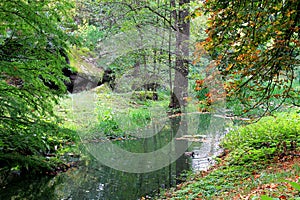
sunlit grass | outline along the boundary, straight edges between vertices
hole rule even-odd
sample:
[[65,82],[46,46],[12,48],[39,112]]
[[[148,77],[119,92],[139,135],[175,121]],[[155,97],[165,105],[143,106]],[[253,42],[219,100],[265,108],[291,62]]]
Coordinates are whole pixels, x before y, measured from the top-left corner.
[[101,91],[93,90],[76,94],[72,94],[67,98],[61,100],[60,105],[57,109],[57,113],[65,120],[63,126],[77,131],[80,136],[83,140],[96,140],[108,137],[130,137],[131,133],[137,132],[152,125],[153,123],[157,123],[163,119],[167,118],[167,113],[169,101],[168,93],[164,92],[159,92],[159,101],[145,100],[141,101],[141,100],[133,98],[131,93],[115,93],[111,91]]

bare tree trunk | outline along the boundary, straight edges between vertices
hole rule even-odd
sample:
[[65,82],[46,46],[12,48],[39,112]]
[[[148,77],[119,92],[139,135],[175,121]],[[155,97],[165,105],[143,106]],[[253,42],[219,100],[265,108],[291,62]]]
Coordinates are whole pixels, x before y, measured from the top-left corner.
[[[189,49],[190,27],[190,22],[188,18],[189,13],[188,8],[181,8],[186,4],[190,3],[190,0],[180,0],[179,5],[180,9],[176,15],[175,23],[177,24],[176,29],[177,27],[176,42],[176,55],[175,72],[174,85],[173,92],[171,96],[171,101],[169,107],[174,109],[178,109],[180,113],[181,108],[187,105],[185,99],[188,95],[188,75],[189,69],[188,71],[189,58],[188,60],[189,54]],[[171,5],[176,3],[174,0],[171,0]]]

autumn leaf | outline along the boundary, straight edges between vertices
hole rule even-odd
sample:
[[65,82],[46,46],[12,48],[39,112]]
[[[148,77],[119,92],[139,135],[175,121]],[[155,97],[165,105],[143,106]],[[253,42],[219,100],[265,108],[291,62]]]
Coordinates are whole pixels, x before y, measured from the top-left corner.
[[200,91],[201,89],[202,88],[197,86],[195,89],[196,91]]
[[257,179],[262,175],[258,174],[255,174],[254,177],[256,179]]
[[[205,48],[214,61],[214,63],[223,76],[224,80],[236,79],[235,84],[226,88],[231,100],[239,101],[247,111],[245,115],[254,109],[261,113],[261,106],[272,107],[271,110],[276,110],[272,96],[274,89],[282,85],[287,89],[285,91],[281,89],[275,96],[278,107],[288,99],[297,102],[292,94],[293,83],[295,78],[294,72],[296,71],[298,59],[300,42],[299,41],[299,17],[297,17],[298,11],[300,7],[299,1],[292,1],[288,4],[284,5],[279,1],[272,1],[262,5],[260,2],[247,1],[243,3],[243,9],[240,9],[241,4],[233,1],[224,3],[223,1],[208,0],[204,5],[205,12],[209,13],[208,26],[206,32],[208,36],[205,41]],[[280,78],[287,81],[284,85],[277,81],[280,74],[285,74]],[[268,19],[264,16],[272,16],[272,19]],[[247,98],[248,94],[255,98]],[[243,12],[247,10],[252,12]]]
[[211,93],[209,93],[205,94],[205,96],[209,98],[213,95]]
[[287,197],[283,195],[279,196],[279,199],[287,199]]
[[226,71],[228,71],[232,68],[233,64],[231,62],[226,69]]
[[196,80],[196,84],[200,85],[200,86],[204,84],[204,80]]

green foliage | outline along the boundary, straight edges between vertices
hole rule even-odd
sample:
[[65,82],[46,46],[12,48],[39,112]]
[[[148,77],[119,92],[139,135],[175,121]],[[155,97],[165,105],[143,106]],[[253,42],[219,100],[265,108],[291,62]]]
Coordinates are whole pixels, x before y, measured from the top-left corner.
[[205,84],[203,79],[199,79],[201,80],[196,80],[194,84],[193,85],[194,92],[198,101],[199,101],[198,103],[199,111],[202,111],[207,112],[209,109],[210,104],[211,106],[211,100],[209,94],[210,96],[209,90],[206,84]]
[[300,120],[299,113],[295,112],[290,113],[279,113],[274,116],[263,117],[259,122],[242,127],[232,131],[228,134],[226,136],[222,142],[222,146],[227,149],[231,151],[229,158],[229,162],[236,164],[252,164],[252,162],[257,162],[272,158],[276,155],[285,155],[299,147],[300,141],[299,137],[300,129]]
[[134,126],[144,126],[148,124],[151,119],[151,114],[150,114],[148,109],[143,107],[139,109],[129,109],[129,113],[128,111],[129,116],[129,120],[133,122]]
[[80,26],[78,30],[78,33],[81,37],[81,44],[85,47],[89,48],[90,50],[94,50],[99,41],[101,41],[102,38],[103,40],[104,35],[103,31],[102,31],[98,28],[92,25],[88,25],[87,24]]
[[291,186],[300,192],[300,185],[298,183],[290,181],[285,180],[285,182],[289,183]]
[[83,140],[94,140],[92,139],[100,140],[108,138],[124,138],[131,137],[133,132],[135,134],[144,128],[147,127],[153,123],[152,120],[160,121],[162,117],[166,117],[167,110],[169,98],[167,92],[158,90],[159,99],[158,101],[146,100],[132,100],[132,94],[123,94],[113,93],[110,91],[104,91],[97,93],[99,101],[97,102],[95,110],[96,120],[91,120],[90,125],[85,123],[81,125],[84,127],[88,126],[87,130],[82,131],[81,136]]
[[99,110],[98,120],[99,124],[96,126],[100,129],[97,131],[99,131],[105,135],[106,136],[114,136],[119,137],[117,136],[122,136],[123,134],[122,130],[119,128],[118,123],[115,118],[115,113],[111,110],[113,109],[108,109],[102,108],[104,109]]
[[84,139],[88,140],[92,138],[103,139],[107,137],[110,138],[126,137],[130,137],[131,131],[135,131],[140,128],[146,126],[150,122],[151,116],[147,107],[142,106],[138,108],[128,108],[125,110],[121,110],[117,111],[117,110],[105,107],[98,107],[97,110],[98,115],[97,117],[97,121],[90,125],[90,129],[87,129],[89,133],[82,135]]
[[142,101],[146,101],[147,99],[150,100],[155,100],[156,96],[157,94],[158,96],[157,92],[153,91],[134,91],[132,96],[133,98],[134,99]]
[[[72,8],[72,4],[67,1],[55,1],[51,0],[43,1],[37,1],[33,3],[29,1],[11,1],[5,0],[0,3],[1,10],[0,19],[1,23],[0,30],[0,120],[0,163],[3,163],[6,168],[19,166],[20,169],[41,171],[52,167],[51,162],[44,157],[49,153],[57,154],[57,149],[61,148],[69,142],[73,141],[73,134],[66,130],[59,128],[59,120],[53,113],[54,105],[58,103],[60,97],[64,96],[66,89],[64,82],[67,78],[62,75],[62,69],[67,66],[65,55],[69,44],[75,42],[74,38],[66,33],[70,30],[71,22],[67,12]],[[47,85],[56,84],[57,89],[50,89]]]
[[261,198],[261,200],[272,200],[274,199],[265,195],[262,195]]
[[229,167],[227,166],[211,172],[211,173],[206,176],[202,178],[201,176],[196,177],[195,178],[193,174],[191,180],[188,185],[183,185],[183,187],[179,186],[180,190],[174,191],[172,199],[198,199],[196,198],[205,199],[213,199],[220,195],[233,189],[234,189],[237,182],[248,179],[251,175],[251,173],[244,170],[244,168],[239,166]]
[[133,108],[129,108],[125,110],[117,112],[111,109],[103,107],[99,109],[98,120],[98,124],[96,125],[97,129],[98,132],[107,137],[119,137],[130,136],[130,132],[142,127],[146,126],[149,122],[151,118],[149,111],[146,107]]
[[[50,170],[54,170],[57,165],[64,163],[58,158],[61,156],[67,151],[71,151],[70,146],[74,145],[74,142],[77,141],[77,134],[72,131],[67,129],[61,128],[57,125],[52,123],[46,123],[40,122],[30,127],[28,125],[23,128],[15,128],[19,132],[12,133],[4,127],[1,127],[1,137],[0,139],[1,143],[0,162],[4,165],[4,169],[9,170],[17,166],[22,172],[33,173],[42,173]],[[26,128],[30,130],[26,130]]]

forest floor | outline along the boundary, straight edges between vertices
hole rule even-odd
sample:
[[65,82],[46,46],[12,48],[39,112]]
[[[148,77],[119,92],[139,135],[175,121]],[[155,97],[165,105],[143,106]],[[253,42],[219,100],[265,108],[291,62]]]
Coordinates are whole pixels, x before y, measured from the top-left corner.
[[229,199],[237,200],[242,199],[260,199],[264,200],[273,199],[300,199],[300,192],[299,185],[295,184],[300,182],[300,152],[296,152],[294,156],[289,155],[276,158],[269,163],[262,165],[257,165],[253,164],[248,166],[229,166],[226,160],[227,155],[222,156],[219,160],[218,164],[207,171],[200,172],[196,174],[192,174],[187,181],[165,192],[159,199],[195,199],[199,200],[206,199],[218,199],[222,200]]

